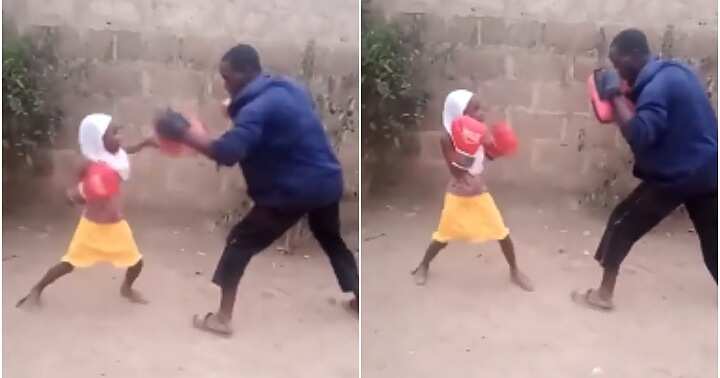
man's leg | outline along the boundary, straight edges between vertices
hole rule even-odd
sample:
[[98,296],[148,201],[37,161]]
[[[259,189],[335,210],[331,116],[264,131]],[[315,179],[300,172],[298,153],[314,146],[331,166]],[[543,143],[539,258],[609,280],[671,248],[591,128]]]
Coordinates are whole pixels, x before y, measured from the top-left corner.
[[682,200],[643,182],[622,202],[614,209],[609,219],[603,236],[596,252],[595,258],[604,269],[601,284],[597,290],[588,290],[585,294],[574,293],[572,297],[594,307],[604,309],[613,309],[612,300],[617,277],[621,263],[625,259],[634,243],[647,233],[675,209],[682,204]]
[[16,307],[19,307],[26,303],[37,305],[40,303],[40,298],[43,290],[49,285],[61,277],[73,271],[73,266],[66,262],[60,262],[48,270],[38,283],[31,289],[30,293],[17,302]]
[[303,214],[302,212],[292,212],[255,206],[249,214],[234,227],[227,238],[226,246],[221,257],[213,277],[213,282],[221,288],[221,299],[219,309],[216,314],[208,313],[204,319],[195,318],[195,325],[199,328],[225,334],[231,333],[230,326],[239,281],[252,256],[262,251],[268,247],[298,221]]
[[412,274],[415,278],[415,284],[423,286],[427,281],[428,271],[430,262],[438,255],[441,250],[447,247],[448,243],[434,240],[433,239],[427,248],[423,258],[417,268],[412,271]]
[[339,204],[337,202],[329,206],[311,211],[308,215],[308,222],[310,230],[321,246],[328,257],[335,273],[339,286],[343,292],[352,292],[355,296],[355,300],[351,303],[354,307],[358,307],[359,295],[359,276],[357,264],[353,255],[346,245],[341,235],[339,212]]
[[718,212],[717,192],[710,195],[696,197],[689,200],[685,203],[687,209],[690,217],[694,225],[699,238],[705,264],[717,285],[718,279]]

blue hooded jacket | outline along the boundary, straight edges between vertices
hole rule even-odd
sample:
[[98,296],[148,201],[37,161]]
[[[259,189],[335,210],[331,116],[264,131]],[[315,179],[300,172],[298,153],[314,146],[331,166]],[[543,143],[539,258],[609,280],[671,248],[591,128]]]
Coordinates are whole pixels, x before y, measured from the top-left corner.
[[309,209],[328,205],[340,200],[343,190],[343,182],[341,168],[327,137],[319,117],[315,112],[313,103],[308,90],[289,79],[263,74],[252,81],[233,98],[228,110],[234,127],[212,144],[212,156],[217,163],[226,166],[240,165],[246,181],[249,195],[257,205],[278,208]]
[[687,66],[678,62],[663,60],[651,60],[641,71],[632,89],[631,98],[636,106],[636,116],[630,121],[629,130],[625,135],[635,158],[634,174],[639,178],[649,183],[663,187],[679,195],[692,195],[709,193],[717,190],[718,170],[717,160],[718,148],[718,129],[717,118],[698,76]]

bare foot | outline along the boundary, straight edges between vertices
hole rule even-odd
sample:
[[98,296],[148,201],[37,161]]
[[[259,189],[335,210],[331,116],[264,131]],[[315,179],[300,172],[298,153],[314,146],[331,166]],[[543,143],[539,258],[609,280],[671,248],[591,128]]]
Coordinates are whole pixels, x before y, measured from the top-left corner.
[[511,282],[519,287],[524,290],[530,292],[534,291],[534,287],[531,280],[525,274],[518,270],[511,271]]
[[136,290],[129,288],[122,288],[121,291],[121,295],[127,299],[132,303],[141,304],[148,304],[149,302]]
[[226,337],[232,336],[233,332],[229,319],[224,319],[216,314],[208,312],[204,317],[197,315],[193,315],[193,326],[198,329],[207,332]]
[[593,289],[588,289],[584,294],[574,290],[571,294],[571,298],[574,302],[584,306],[598,310],[609,311],[614,309],[614,305],[611,298],[604,298],[600,295],[598,291]]
[[19,300],[16,305],[17,308],[39,308],[41,305],[40,297],[40,293],[32,290],[29,294]]
[[414,278],[416,285],[423,286],[427,283],[428,268],[422,265],[417,268],[410,273],[414,276]]
[[347,301],[345,305],[346,309],[350,312],[356,315],[359,313],[359,302],[357,298],[353,298],[353,299]]

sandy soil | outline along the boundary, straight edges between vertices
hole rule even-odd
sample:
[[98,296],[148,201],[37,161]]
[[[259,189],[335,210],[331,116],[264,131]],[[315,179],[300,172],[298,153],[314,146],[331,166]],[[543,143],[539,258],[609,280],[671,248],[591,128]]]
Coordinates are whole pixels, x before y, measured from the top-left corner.
[[608,214],[607,210],[570,209],[565,200],[527,198],[528,191],[496,191],[495,196],[515,240],[521,266],[535,281],[537,292],[526,293],[510,284],[504,260],[496,243],[476,246],[456,243],[440,254],[431,266],[428,284],[424,287],[415,286],[409,273],[421,258],[440,211],[442,191],[422,185],[408,191],[396,190],[383,200],[372,203],[363,202],[362,231],[363,243],[362,376],[375,378],[412,377],[495,377],[542,378],[603,376],[629,378],[679,377],[706,378],[717,377],[717,287],[703,265],[697,240],[689,230],[690,224],[684,217],[671,218],[639,243],[625,262],[616,293],[616,310],[609,314],[581,307],[570,301],[569,294],[574,289],[586,289],[597,284],[601,272],[592,257]]
[[[118,288],[124,273],[106,265],[75,272],[47,289],[40,312],[27,313],[16,309],[13,305],[64,251],[76,221],[75,215],[65,213],[48,216],[41,212],[5,214],[3,228],[3,376],[16,378],[153,377],[283,377],[358,377],[358,319],[340,306],[346,297],[340,292],[326,258],[312,241],[290,256],[282,255],[274,249],[258,256],[252,261],[241,284],[235,315],[235,336],[230,340],[199,332],[191,327],[191,314],[215,310],[219,293],[209,281],[223,243],[225,230],[211,230],[210,222],[195,214],[150,214],[146,211],[134,211],[128,216],[147,265],[136,286],[152,301],[149,306],[131,305],[118,296]],[[357,233],[349,232],[345,239],[357,251]],[[345,227],[357,230],[357,224]]]

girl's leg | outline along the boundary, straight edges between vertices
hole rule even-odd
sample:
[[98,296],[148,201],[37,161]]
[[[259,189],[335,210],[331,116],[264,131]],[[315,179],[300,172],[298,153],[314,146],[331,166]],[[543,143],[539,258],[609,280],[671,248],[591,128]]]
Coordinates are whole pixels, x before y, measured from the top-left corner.
[[148,302],[139,292],[132,288],[133,284],[140,274],[142,270],[143,264],[143,259],[134,265],[127,269],[125,278],[122,284],[121,289],[121,295],[129,300],[130,302],[142,304],[147,304]]
[[436,257],[439,252],[447,246],[447,243],[445,243],[433,240],[428,247],[422,261],[416,269],[411,272],[415,277],[416,284],[420,285],[424,285],[427,280],[427,276],[430,262]]
[[527,291],[533,291],[534,289],[532,282],[525,274],[520,271],[517,265],[515,252],[514,249],[514,245],[509,235],[506,238],[499,241],[501,248],[510,269],[511,281],[518,286]]
[[18,301],[16,306],[18,307],[22,306],[26,302],[37,306],[40,302],[40,297],[44,289],[59,278],[73,271],[73,266],[66,262],[60,262],[48,270],[46,274],[42,278],[31,290],[30,293]]

